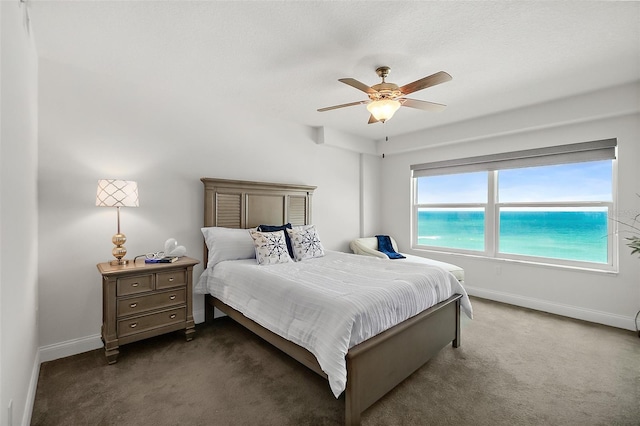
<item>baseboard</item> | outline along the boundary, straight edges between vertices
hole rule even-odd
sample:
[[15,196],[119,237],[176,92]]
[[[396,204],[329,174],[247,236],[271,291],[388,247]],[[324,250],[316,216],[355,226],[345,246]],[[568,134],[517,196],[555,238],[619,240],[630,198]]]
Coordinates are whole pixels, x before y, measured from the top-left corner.
[[538,299],[507,293],[465,285],[465,289],[469,295],[541,311],[605,325],[623,329],[635,331],[635,321],[633,317],[628,317],[620,315],[594,310]]
[[39,350],[41,362],[46,362],[70,356],[104,347],[100,336],[99,334],[76,339],[41,347]]
[[39,376],[41,361],[39,350],[34,358],[34,363],[32,368],[32,372],[26,397],[24,411],[22,417],[22,426],[29,426],[31,423],[33,409],[35,401],[38,380]]
[[[39,350],[40,362],[46,362],[101,348],[103,347],[103,343],[99,334],[71,340],[50,345],[41,347]],[[204,309],[193,311],[194,321],[197,324],[205,322],[205,313]]]

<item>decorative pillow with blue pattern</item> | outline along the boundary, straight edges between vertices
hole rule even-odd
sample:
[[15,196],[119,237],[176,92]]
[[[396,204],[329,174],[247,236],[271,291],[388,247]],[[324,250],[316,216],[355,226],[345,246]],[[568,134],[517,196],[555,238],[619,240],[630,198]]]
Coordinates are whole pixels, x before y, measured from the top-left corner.
[[258,231],[265,232],[273,232],[281,230],[285,231],[285,234],[284,234],[287,245],[287,247],[290,257],[293,258],[294,256],[289,235],[286,233],[286,229],[292,229],[291,223],[287,223],[281,226],[271,225],[259,225],[257,228]]
[[314,225],[306,225],[308,226],[295,227],[286,230],[291,240],[295,261],[301,261],[307,259],[324,256],[324,250]]
[[285,238],[284,231],[282,230],[274,232],[262,232],[251,229],[250,234],[254,241],[255,253],[258,264],[263,265],[275,264],[291,262],[292,261],[289,255]]

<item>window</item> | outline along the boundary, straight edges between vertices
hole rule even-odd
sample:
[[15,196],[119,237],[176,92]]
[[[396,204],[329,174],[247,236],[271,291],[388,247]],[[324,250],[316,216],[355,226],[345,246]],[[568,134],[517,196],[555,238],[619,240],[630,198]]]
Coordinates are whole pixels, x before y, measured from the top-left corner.
[[578,144],[417,165],[412,166],[414,195],[413,208],[414,247],[565,265],[612,269],[614,264],[614,243],[615,221],[611,220],[614,204],[614,165],[616,141],[612,139]]
[[487,199],[487,172],[457,174],[422,177],[417,180],[417,245],[443,247],[479,251],[484,250],[485,242],[485,219]]

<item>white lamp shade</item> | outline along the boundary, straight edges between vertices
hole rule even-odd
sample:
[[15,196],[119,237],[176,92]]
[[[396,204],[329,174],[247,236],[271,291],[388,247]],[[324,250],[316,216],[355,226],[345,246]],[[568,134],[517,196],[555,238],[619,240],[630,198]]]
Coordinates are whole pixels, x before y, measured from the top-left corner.
[[118,180],[112,179],[98,180],[96,200],[96,206],[113,207],[137,207],[139,206],[137,182],[133,181]]
[[384,99],[381,100],[373,101],[367,105],[368,111],[379,121],[384,122],[392,117],[396,111],[400,108],[401,104],[398,100]]

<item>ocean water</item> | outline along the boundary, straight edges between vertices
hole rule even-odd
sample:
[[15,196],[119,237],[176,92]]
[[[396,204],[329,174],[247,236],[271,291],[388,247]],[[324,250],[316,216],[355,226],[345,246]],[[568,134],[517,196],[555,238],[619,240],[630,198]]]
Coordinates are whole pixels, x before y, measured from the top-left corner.
[[[500,215],[499,252],[501,253],[601,263],[608,263],[608,219],[606,211],[502,211]],[[423,211],[418,212],[418,244],[439,247],[484,251],[484,212],[472,210],[448,211]]]

